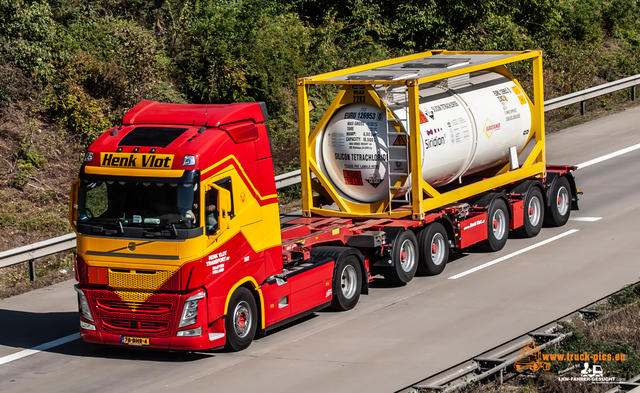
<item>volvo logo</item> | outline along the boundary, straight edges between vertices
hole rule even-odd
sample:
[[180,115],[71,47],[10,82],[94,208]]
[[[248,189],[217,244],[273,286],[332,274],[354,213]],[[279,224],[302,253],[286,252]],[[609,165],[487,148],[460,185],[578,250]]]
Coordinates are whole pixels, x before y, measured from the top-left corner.
[[129,243],[127,247],[129,251],[135,251],[136,247],[136,244],[134,242],[130,242],[132,243]]

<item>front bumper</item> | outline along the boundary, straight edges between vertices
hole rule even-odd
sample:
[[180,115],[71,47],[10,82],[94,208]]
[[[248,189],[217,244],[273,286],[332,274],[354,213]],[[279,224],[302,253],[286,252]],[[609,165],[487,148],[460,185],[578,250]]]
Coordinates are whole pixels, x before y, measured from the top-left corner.
[[[148,294],[98,289],[82,289],[88,301],[95,322],[87,320],[80,314],[82,323],[80,329],[82,339],[87,342],[100,344],[171,350],[182,350],[189,351],[210,349],[223,346],[225,342],[224,319],[220,318],[209,326],[207,311],[207,297],[199,300],[197,320],[195,324],[179,328],[178,324],[184,308],[185,301],[196,292],[185,294]],[[201,328],[201,335],[182,337],[176,336],[178,331]],[[124,344],[124,337],[145,339],[149,340],[130,340],[135,344]],[[95,325],[95,330],[86,328],[87,324]]]
[[149,338],[149,345],[145,345],[123,344],[122,337],[126,336],[131,337],[144,337],[140,335],[125,334],[121,335],[97,331],[86,330],[81,328],[80,330],[81,336],[84,341],[89,343],[140,348],[146,348],[172,350],[187,351],[193,351],[210,349],[225,346],[225,336],[220,333],[204,333],[200,336],[196,337]]

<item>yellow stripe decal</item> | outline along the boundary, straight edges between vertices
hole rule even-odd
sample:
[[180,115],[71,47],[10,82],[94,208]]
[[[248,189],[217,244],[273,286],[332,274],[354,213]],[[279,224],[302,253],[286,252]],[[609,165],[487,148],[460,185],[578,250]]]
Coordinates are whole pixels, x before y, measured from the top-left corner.
[[227,315],[230,298],[237,288],[243,284],[247,282],[251,282],[254,288],[258,293],[260,298],[261,318],[261,325],[264,330],[265,326],[265,319],[264,300],[262,292],[254,278],[247,276],[236,283],[230,290],[228,294],[225,302],[224,313],[223,315]]
[[223,165],[225,161],[231,160],[235,163],[235,167],[240,170],[244,181],[249,185],[255,194],[259,197],[261,201],[268,199],[277,197],[277,194],[273,194],[265,196],[260,195],[260,194],[251,181],[251,180],[235,156],[230,155],[210,166],[202,171],[203,178],[207,172],[212,170],[216,167]]

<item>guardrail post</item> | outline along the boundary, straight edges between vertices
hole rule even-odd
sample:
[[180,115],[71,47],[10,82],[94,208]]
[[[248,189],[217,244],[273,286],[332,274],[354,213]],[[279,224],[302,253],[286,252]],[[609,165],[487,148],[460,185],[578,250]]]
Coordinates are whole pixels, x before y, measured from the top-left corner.
[[635,101],[636,96],[635,91],[635,86],[632,86],[631,89],[631,101]]
[[35,259],[34,261],[33,259],[29,261],[29,265],[30,281],[32,281],[32,282],[36,280]]
[[581,115],[585,115],[585,101],[581,101],[580,104],[580,113]]

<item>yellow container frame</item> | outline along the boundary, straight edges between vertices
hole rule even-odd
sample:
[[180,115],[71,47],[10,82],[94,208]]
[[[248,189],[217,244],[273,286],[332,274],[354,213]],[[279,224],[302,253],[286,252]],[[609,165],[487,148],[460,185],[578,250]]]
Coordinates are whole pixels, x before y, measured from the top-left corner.
[[[393,218],[423,220],[426,212],[524,179],[533,177],[546,178],[546,166],[542,66],[542,53],[538,50],[515,52],[473,52],[432,50],[424,52],[327,73],[297,80],[303,216],[308,217],[315,215],[330,217]],[[477,71],[490,70],[512,78],[504,65],[526,60],[532,60],[533,85],[534,93],[533,102],[528,100],[531,108],[532,124],[528,142],[535,137],[535,143],[532,150],[518,169],[511,170],[508,163],[493,176],[446,192],[440,192],[422,179],[419,121],[419,87],[423,84]],[[355,203],[341,197],[327,177],[321,172],[316,155],[317,139],[331,117],[341,106],[354,102],[352,89],[342,88],[314,130],[310,129],[308,86],[320,84],[345,85],[365,85],[366,102],[385,108],[387,107],[373,90],[373,85],[405,85],[408,92],[409,123],[410,135],[408,139],[410,159],[409,169],[411,178],[411,210],[406,208],[392,209],[388,197],[381,201],[373,203]],[[435,75],[414,79],[392,80],[329,80],[338,77],[435,55],[488,55],[493,54],[511,56],[494,61],[454,69]],[[337,204],[339,211],[314,206],[313,190],[327,197]],[[388,118],[393,118],[391,111],[387,108]],[[312,174],[316,176],[317,181],[312,179]]]

